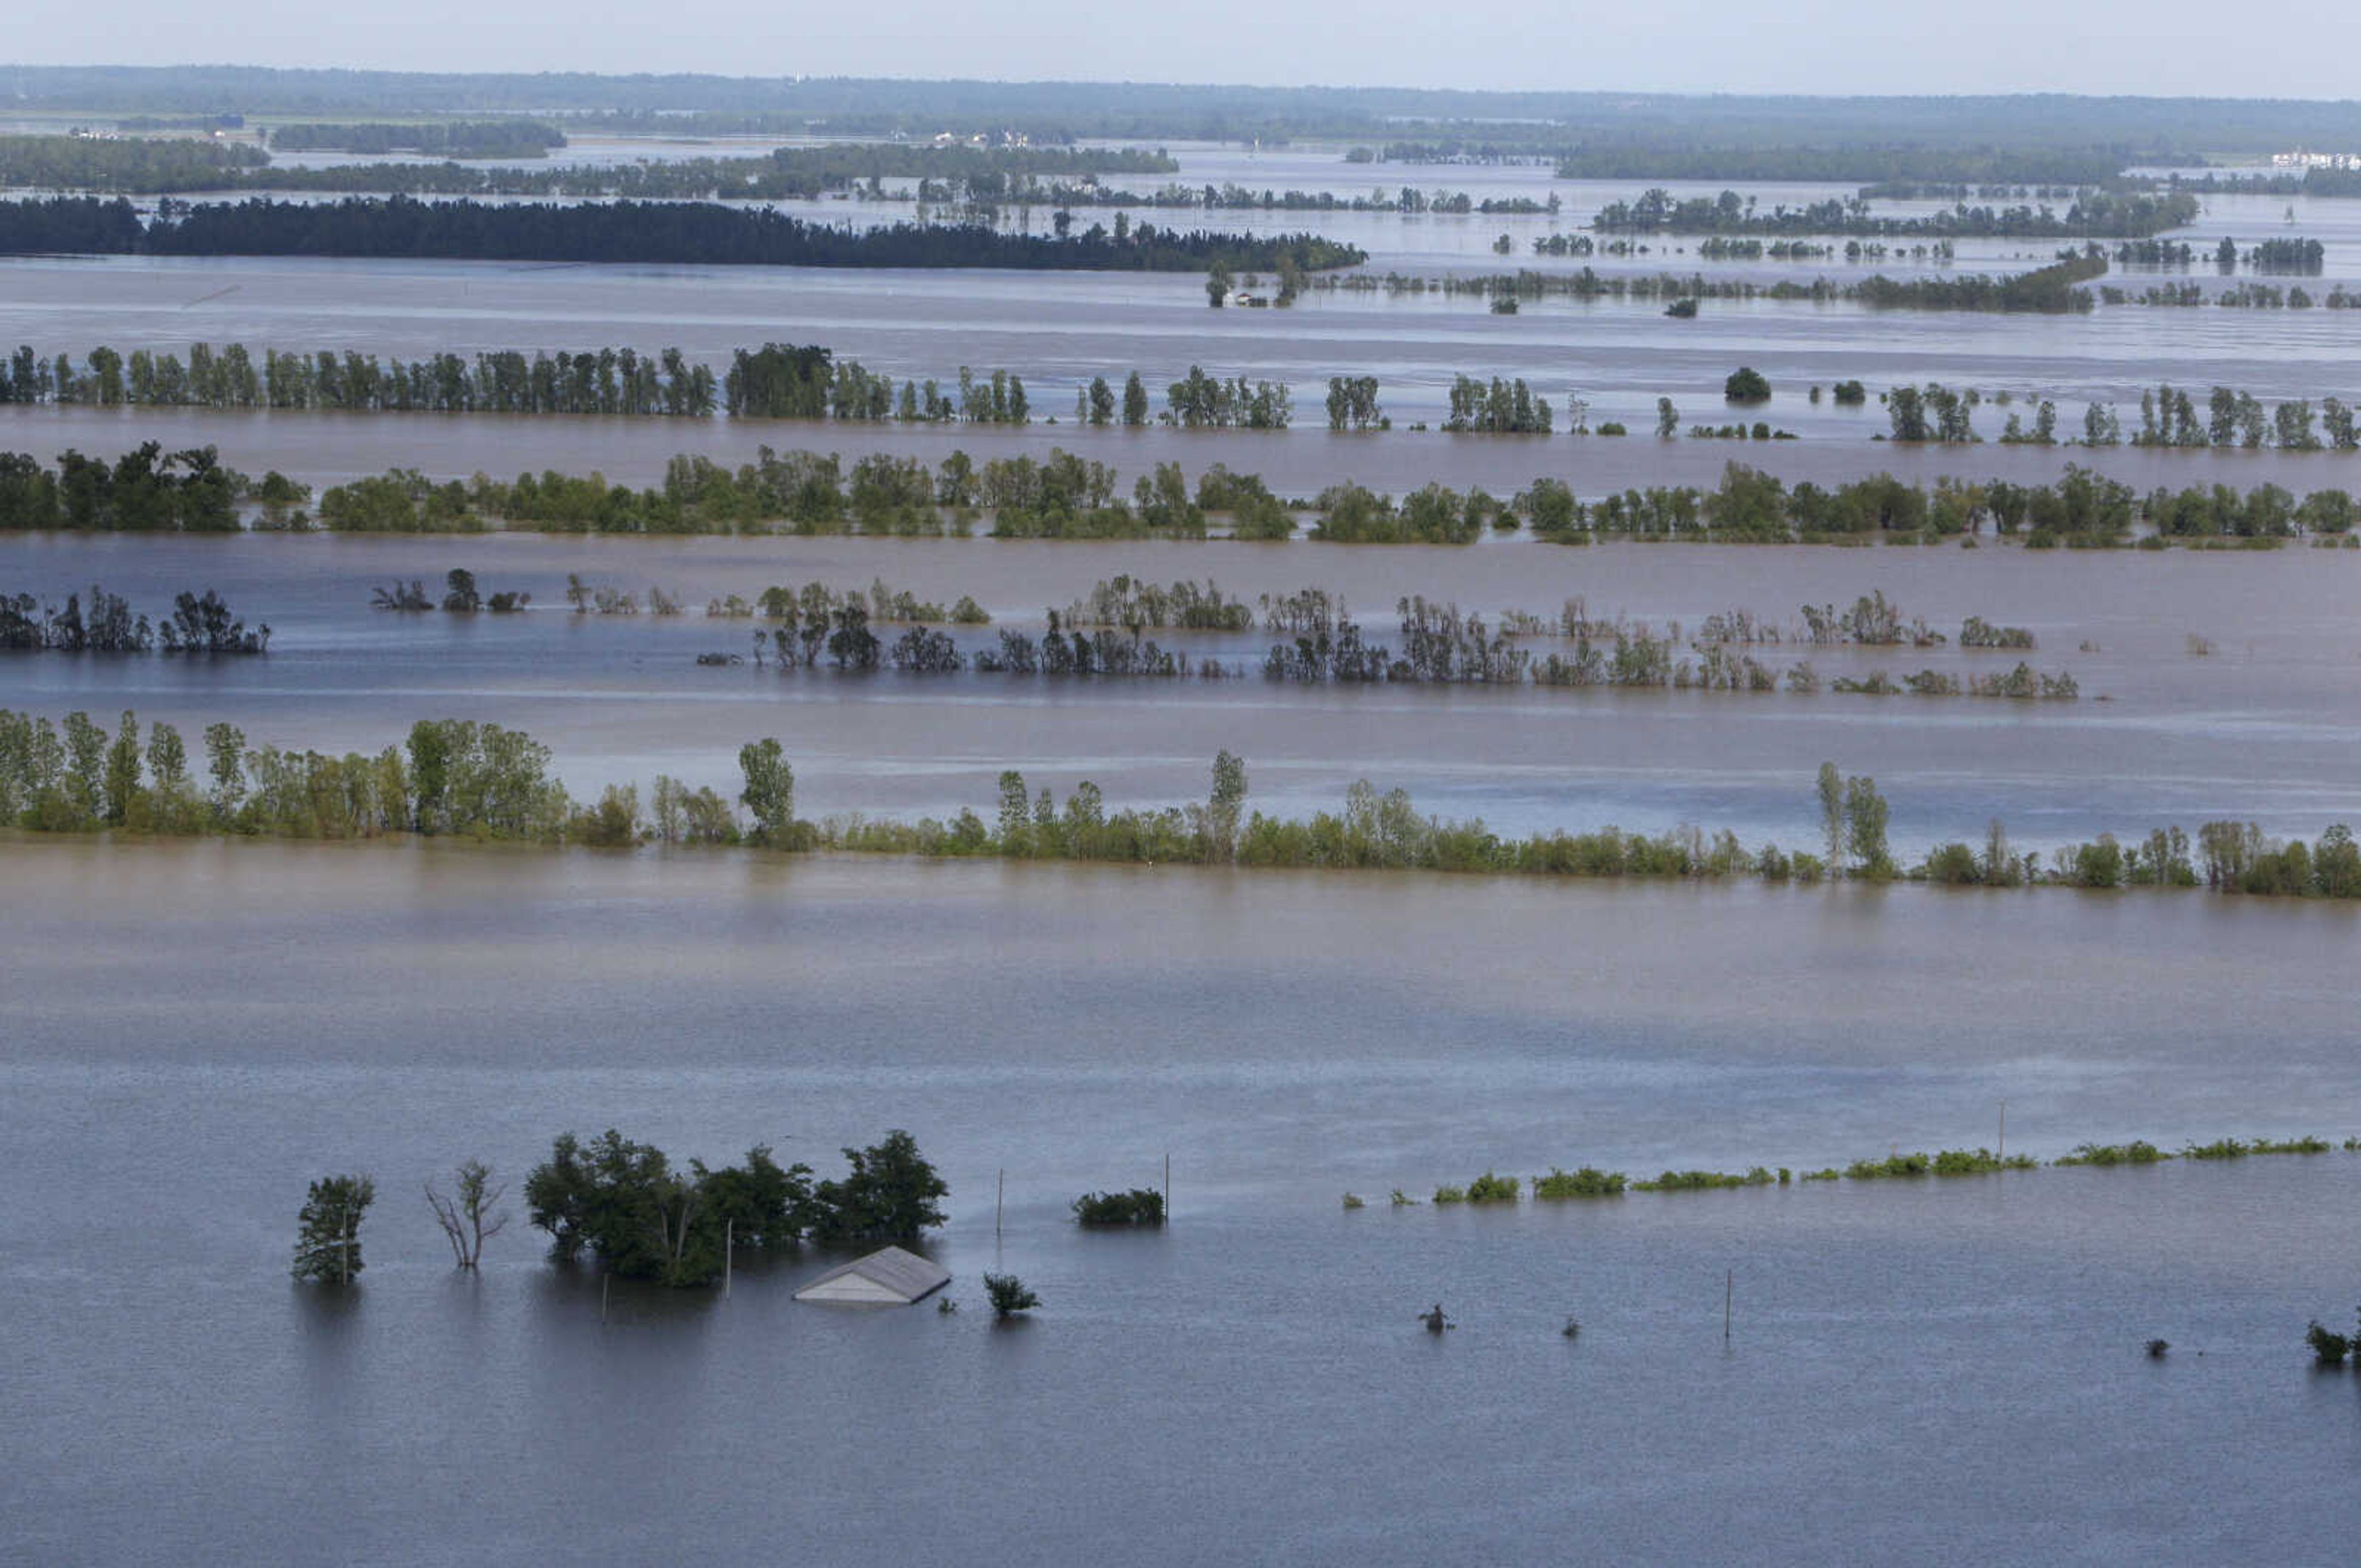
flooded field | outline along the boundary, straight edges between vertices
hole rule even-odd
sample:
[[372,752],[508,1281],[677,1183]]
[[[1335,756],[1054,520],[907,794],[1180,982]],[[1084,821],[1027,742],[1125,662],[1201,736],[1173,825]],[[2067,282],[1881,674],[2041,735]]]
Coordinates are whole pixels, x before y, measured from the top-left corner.
[[[2310,1370],[2303,1325],[2350,1326],[2361,1153],[1823,1184],[1475,1209],[1389,1203],[1484,1173],[1818,1167],[1993,1143],[2048,1161],[2087,1141],[2361,1135],[2351,1056],[2352,905],[2188,894],[1565,882],[387,842],[330,846],[0,832],[0,1130],[19,1200],[0,1209],[0,1315],[24,1343],[0,1373],[10,1553],[46,1563],[711,1561],[1287,1562],[2342,1562],[2361,1436],[2351,1380]],[[1703,828],[1800,850],[1818,843],[1815,769],[1874,776],[1903,861],[2002,821],[2021,850],[2230,817],[2303,839],[2361,816],[2361,553],[1550,545],[1507,534],[1466,548],[755,538],[374,537],[0,534],[0,591],[52,602],[98,583],[151,615],[209,587],[274,636],[259,659],[0,654],[0,708],[240,727],[252,745],[377,751],[430,717],[524,729],[578,797],[664,773],[734,795],[741,743],[782,740],[803,816],[991,814],[1003,769],[1063,795],[1087,778],[1114,807],[1202,801],[1216,751],[1246,759],[1250,810],[1307,816],[1361,779],[1499,830]],[[0,346],[184,350],[193,341],[380,355],[673,345],[710,365],[767,341],[822,344],[897,378],[1016,370],[1038,416],[1025,428],[0,407],[0,452],[216,444],[227,464],[328,484],[400,466],[442,477],[555,468],[649,485],[676,452],[746,462],[758,446],[986,458],[1069,449],[1122,470],[1223,464],[1301,497],[1349,476],[1375,488],[1711,485],[1732,459],[1825,486],[1876,472],[2048,484],[2079,461],[2137,485],[2361,488],[2351,454],[2002,447],[1999,397],[2136,406],[2156,384],[2348,400],[2361,312],[2106,309],[2060,319],[1714,301],[1684,323],[1653,303],[1312,291],[1290,311],[1208,310],[1198,277],[47,258],[0,261]],[[752,652],[762,621],[704,616],[708,600],[807,582],[979,601],[972,652],[1118,576],[1210,580],[1244,603],[1318,587],[1390,644],[1404,596],[1555,620],[1567,603],[1687,642],[1708,616],[1746,610],[1782,634],[1752,653],[1836,676],[2063,673],[2076,700],[1272,683],[1259,674],[1271,633],[1148,632],[1241,678],[1173,681],[852,674],[697,662]],[[761,1143],[834,1174],[838,1151],[906,1126],[951,1184],[937,1256],[961,1310],[859,1315],[791,1304],[819,1251],[741,1267],[730,1291],[661,1293],[545,1261],[521,1187],[556,1134],[612,1128],[718,1166]],[[1155,212],[1153,222],[1326,233],[1367,247],[1370,272],[1472,273],[1530,263],[1530,242],[1649,183],[1556,181],[1548,169],[1347,166],[1338,148],[1178,148],[1184,182],[1563,198],[1556,217]],[[1079,430],[1074,389],[1137,368],[1157,394],[1191,366],[1292,384],[1289,433]],[[284,1267],[306,1181],[348,1168],[378,1179],[365,1283],[349,1296],[291,1288]],[[1621,440],[1422,433],[1455,374],[1515,376],[1642,433]],[[2320,237],[2327,286],[2361,280],[2361,203],[2214,196],[2184,239]],[[1979,388],[1977,446],[1893,447],[1882,410],[1809,402],[1805,389],[1844,378]],[[467,1157],[492,1162],[515,1216],[477,1278],[456,1275],[419,1190]],[[1725,376],[1760,368],[1791,444],[1653,438],[1656,398],[1719,424]],[[1798,643],[1804,610],[1878,593],[1949,640],[1927,649]],[[373,591],[461,568],[533,604],[512,617],[373,611]],[[1174,1224],[1148,1234],[1082,1233],[1068,1207],[1084,1190],[1157,1185],[1170,1157]],[[1854,279],[1872,263],[1703,264],[1677,239],[1598,269]],[[2057,247],[2012,240],[1875,263],[1895,276],[2023,270]],[[1319,411],[1330,375],[1376,375],[1394,432],[1331,435]],[[680,617],[569,614],[574,578],[685,603]],[[984,1270],[1016,1272],[1044,1298],[1030,1324],[992,1325]],[[759,150],[584,138],[572,160]],[[2029,651],[1960,649],[1967,616],[2031,632]],[[790,203],[833,223],[896,220],[905,203]],[[1826,200],[1851,186],[1752,186],[1761,204]],[[1439,1300],[1460,1327],[1431,1339],[1414,1315]]]

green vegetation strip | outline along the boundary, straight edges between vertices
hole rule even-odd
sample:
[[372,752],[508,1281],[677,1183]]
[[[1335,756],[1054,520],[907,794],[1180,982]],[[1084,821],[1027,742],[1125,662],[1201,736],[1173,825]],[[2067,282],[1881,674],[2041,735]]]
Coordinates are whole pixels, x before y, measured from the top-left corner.
[[[342,757],[256,746],[226,721],[206,727],[202,781],[175,727],[126,714],[113,735],[78,710],[62,722],[0,708],[0,820],[37,833],[96,831],[345,839],[414,834],[623,849],[642,845],[719,845],[918,856],[1612,878],[1818,880],[1967,880],[1982,885],[2196,886],[2202,879],[2185,832],[2161,828],[2126,852],[2109,836],[2057,854],[2051,869],[2010,850],[1998,826],[1963,879],[1937,874],[1938,856],[1906,872],[1887,849],[1888,805],[1872,780],[1823,765],[1817,784],[1826,854],[1744,849],[1733,834],[1679,829],[1653,839],[1612,828],[1501,839],[1477,820],[1455,822],[1419,814],[1406,792],[1355,784],[1341,812],[1292,820],[1246,813],[1246,765],[1226,751],[1213,761],[1211,796],[1202,805],[1109,812],[1096,784],[1082,781],[1060,809],[1046,788],[1037,797],[1015,769],[1001,773],[995,823],[966,808],[951,819],[900,822],[851,814],[813,822],[796,817],[794,770],[775,738],[749,743],[738,752],[742,786],[733,801],[659,774],[644,809],[636,785],[609,785],[595,803],[577,803],[549,772],[550,750],[519,731],[462,719],[420,720],[401,745]],[[2202,884],[2221,893],[2361,898],[2361,847],[2341,824],[2312,843],[2268,839],[2254,824],[2207,823],[2197,835]]]
[[[1654,1179],[1631,1179],[1625,1174],[1586,1166],[1572,1173],[1557,1168],[1531,1179],[1532,1195],[1536,1201],[1620,1197],[1628,1191],[1672,1193],[1789,1186],[1796,1178],[1790,1168],[1756,1166],[1742,1173],[1697,1169],[1665,1171]],[[1841,1171],[1833,1167],[1802,1172],[1801,1181],[1870,1181],[1972,1176],[2041,1169],[2045,1163],[2027,1155],[2000,1155],[1982,1147],[1903,1154],[1855,1160]],[[2180,1158],[2217,1160],[2271,1154],[2318,1155],[2338,1147],[2321,1138],[2308,1136],[2286,1140],[2226,1138],[2185,1147]],[[1517,1204],[1524,1190],[1519,1178],[1488,1172],[1465,1185],[1444,1184],[1433,1190],[1433,1204]],[[2087,1145],[2048,1163],[2055,1168],[2159,1163],[2176,1157],[2144,1141],[2117,1146]],[[1393,1207],[1418,1207],[1420,1201],[1394,1189]],[[2341,1146],[2345,1152],[2361,1152],[2361,1138],[2350,1138]],[[1365,1207],[1356,1197],[1345,1207]]]

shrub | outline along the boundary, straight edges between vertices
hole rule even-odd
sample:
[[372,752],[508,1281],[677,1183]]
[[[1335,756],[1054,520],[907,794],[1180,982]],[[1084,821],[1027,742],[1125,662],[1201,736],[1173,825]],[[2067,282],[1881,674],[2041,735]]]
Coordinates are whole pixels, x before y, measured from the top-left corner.
[[1942,1176],[1996,1173],[2003,1170],[2033,1168],[2037,1163],[2026,1156],[2000,1157],[1982,1148],[1972,1150],[1940,1150],[1934,1157],[1933,1173]]
[[1621,1172],[1609,1173],[1586,1165],[1572,1174],[1554,1167],[1547,1177],[1537,1177],[1532,1179],[1532,1192],[1536,1200],[1565,1200],[1619,1195],[1625,1190],[1627,1179]]
[[1771,1184],[1774,1178],[1765,1168],[1756,1167],[1744,1175],[1701,1170],[1664,1171],[1657,1179],[1634,1183],[1636,1190],[1646,1191],[1676,1191],[1741,1188]]
[[1521,1186],[1520,1179],[1513,1176],[1503,1178],[1489,1171],[1468,1184],[1465,1195],[1466,1201],[1472,1203],[1515,1202],[1519,1200]]
[[2315,1355],[2317,1365],[2323,1367],[2342,1367],[2353,1349],[2353,1337],[2327,1330],[2316,1321],[2309,1324],[2306,1335],[2306,1343]]
[[1771,388],[1766,378],[1759,372],[1748,367],[1741,367],[1726,379],[1724,394],[1726,401],[1733,403],[1750,403],[1768,400],[1772,395]]
[[1136,1189],[1126,1192],[1087,1193],[1074,1201],[1071,1207],[1081,1225],[1095,1227],[1131,1226],[1161,1226],[1166,1219],[1163,1194],[1154,1189]]
[[1858,379],[1838,381],[1832,386],[1831,394],[1834,401],[1839,406],[1861,406],[1866,404],[1867,395],[1864,384]]
[[1921,1152],[1906,1156],[1896,1154],[1883,1160],[1857,1160],[1848,1167],[1844,1174],[1850,1179],[1871,1179],[1925,1176],[1930,1173],[1931,1162],[1928,1157]]
[[1348,1191],[1343,1195],[1343,1208],[1348,1211],[1365,1208],[1365,1201],[1356,1194]]
[[2224,1138],[2202,1145],[2187,1145],[2181,1152],[2184,1157],[2203,1160],[2223,1160],[2242,1158],[2251,1152],[2247,1145],[2235,1138]]
[[1466,1191],[1463,1187],[1444,1185],[1436,1188],[1432,1201],[1437,1205],[1455,1204],[1466,1201]]
[[2082,1166],[2105,1167],[2151,1164],[2175,1157],[2145,1140],[2136,1140],[2128,1144],[2102,1146],[2085,1143],[2054,1163],[2061,1167]]
[[1040,1305],[1038,1296],[1024,1285],[1018,1276],[987,1273],[982,1277],[997,1320],[1007,1320]]

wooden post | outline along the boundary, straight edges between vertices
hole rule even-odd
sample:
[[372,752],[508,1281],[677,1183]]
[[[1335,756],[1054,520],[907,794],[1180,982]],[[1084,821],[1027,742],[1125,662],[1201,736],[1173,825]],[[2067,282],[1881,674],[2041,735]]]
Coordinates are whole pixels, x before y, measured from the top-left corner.
[[1170,1189],[1170,1157],[1168,1150],[1164,1157],[1164,1205],[1166,1225],[1170,1225],[1172,1216]]
[[1732,1308],[1734,1297],[1734,1269],[1726,1271],[1725,1307],[1725,1343],[1730,1343],[1731,1337]]
[[1002,1234],[1003,1220],[1005,1206],[1005,1167],[998,1171],[998,1185],[995,1201],[995,1241],[999,1240]]
[[734,1217],[725,1223],[725,1258],[724,1295],[727,1299],[731,1293],[734,1239]]
[[609,1299],[611,1279],[611,1275],[602,1274],[601,1310],[601,1321],[602,1326],[608,1322],[609,1313]]

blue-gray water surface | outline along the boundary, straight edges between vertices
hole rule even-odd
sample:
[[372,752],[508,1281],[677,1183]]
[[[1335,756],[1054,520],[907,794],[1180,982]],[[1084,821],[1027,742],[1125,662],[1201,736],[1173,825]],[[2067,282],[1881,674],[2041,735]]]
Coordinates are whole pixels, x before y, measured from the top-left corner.
[[[1045,1562],[2343,1562],[2349,1550],[2361,1391],[2307,1365],[2303,1323],[2351,1312],[2361,1155],[1781,1188],[1473,1211],[1388,1203],[1489,1169],[1794,1167],[1996,1141],[2048,1157],[2085,1140],[2361,1132],[2350,1066],[2352,911],[2213,897],[1549,886],[1472,881],[241,844],[124,845],[22,839],[2,844],[0,1120],[17,1199],[0,1210],[9,1556],[27,1562],[642,1563],[655,1558]],[[961,1311],[843,1312],[789,1301],[818,1255],[741,1272],[728,1297],[617,1291],[603,1326],[597,1279],[547,1264],[520,1219],[493,1242],[480,1278],[456,1277],[418,1192],[426,1177],[478,1155],[514,1183],[557,1131],[613,1125],[685,1157],[725,1161],[757,1141],[832,1170],[835,1148],[908,1126],[952,1185],[938,1255]],[[291,1286],[282,1268],[306,1179],[347,1168],[377,1176],[364,1279],[347,1298]],[[1064,1209],[1084,1189],[1159,1183],[1170,1153],[1176,1223],[1161,1234],[1082,1234]],[[1029,1324],[994,1328],[977,1279],[1015,1271],[1044,1298]],[[1461,1326],[1434,1341],[1412,1319],[1438,1299]]]

